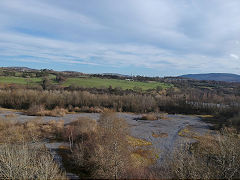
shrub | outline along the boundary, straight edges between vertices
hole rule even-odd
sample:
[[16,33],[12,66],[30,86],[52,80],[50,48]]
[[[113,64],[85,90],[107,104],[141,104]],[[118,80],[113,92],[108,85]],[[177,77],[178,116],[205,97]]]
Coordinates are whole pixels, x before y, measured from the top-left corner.
[[36,116],[46,116],[61,117],[65,115],[65,114],[69,112],[67,110],[62,108],[56,107],[52,110],[46,110],[44,106],[42,105],[37,105],[35,104],[31,106],[26,112],[27,115]]
[[228,124],[232,126],[238,130],[239,132],[240,130],[240,114],[237,115],[232,118],[231,117],[228,121]]
[[45,91],[22,89],[17,89],[13,90],[0,90],[0,106],[7,108],[16,109],[28,109],[33,111],[33,115],[37,111],[39,112],[43,111],[43,107],[47,110],[51,110],[57,107],[63,108],[67,108],[71,111],[75,109],[75,111],[98,112],[102,112],[103,108],[113,109],[117,111],[132,112],[149,112],[153,111],[158,108],[156,101],[152,96],[148,95],[142,95],[130,94],[124,95],[100,94],[92,94],[88,92],[84,91],[71,91],[73,92],[65,91],[57,91],[59,90],[49,91],[45,90]]
[[41,116],[42,114],[42,117],[45,111],[45,109],[44,105],[39,105],[33,104],[33,106],[32,104],[28,110],[27,110],[26,114],[32,116],[37,116],[35,115]]
[[144,120],[158,120],[159,118],[157,114],[151,113],[150,114],[146,114],[142,115],[143,116],[139,119]]
[[72,150],[74,144],[79,142],[83,142],[84,140],[84,139],[88,138],[89,134],[96,131],[97,125],[96,120],[90,119],[91,118],[86,118],[82,117],[84,118],[79,118],[79,119],[68,124],[65,128],[63,132],[63,138],[68,141],[69,141],[70,145],[70,149]]
[[147,114],[143,114],[141,118],[139,119],[142,120],[155,120],[162,119],[166,120],[170,118],[167,117],[167,113],[149,113]]
[[34,121],[30,121],[26,123],[22,124],[12,121],[8,119],[1,119],[0,122],[0,143],[20,143],[28,141],[35,141],[39,139],[40,133],[38,126],[37,127]]
[[206,136],[199,138],[199,142],[194,144],[186,144],[182,146],[179,150],[176,150],[174,158],[172,162],[172,169],[174,178],[185,179],[238,179],[240,176],[240,143],[239,136],[232,130],[227,129],[223,129],[216,137],[210,136]]
[[[44,123],[38,119],[30,121],[23,123],[18,123],[14,121],[7,119],[0,119],[0,179],[65,179],[65,177],[60,170],[58,166],[53,160],[53,158],[41,142],[39,141],[44,137],[48,136],[50,133],[46,133],[44,127]],[[55,123],[49,122],[52,128],[56,127],[51,133],[56,134],[56,128],[64,128],[59,126],[59,123]]]
[[22,123],[18,123],[12,120],[6,119],[0,119],[0,143],[18,143],[31,142],[35,142],[45,138],[58,138],[62,136],[62,132],[64,128],[64,121],[56,121],[44,122],[40,119],[36,119]]
[[130,150],[127,141],[128,130],[128,126],[125,120],[119,118],[113,113],[103,113],[99,120],[98,139],[99,145],[95,154],[95,162],[96,164],[95,177],[109,178],[113,179],[113,178],[117,179],[127,177],[128,171],[128,166],[129,168],[131,163],[130,158]]
[[29,145],[25,144],[20,145],[12,144],[2,144],[0,147],[0,179],[57,179],[67,179],[60,170],[58,166],[54,161],[52,157],[46,149],[41,145],[33,144]]
[[70,125],[74,125],[77,131],[75,132],[80,132],[75,140],[75,144],[73,149],[73,153],[71,157],[73,159],[75,166],[79,169],[85,169],[89,173],[89,177],[94,178],[108,178],[112,179],[125,178],[130,175],[131,163],[131,159],[129,146],[127,140],[128,129],[126,122],[122,119],[118,118],[114,113],[103,113],[100,119],[98,125],[93,127],[93,122],[88,120],[82,121],[84,120],[74,122]]

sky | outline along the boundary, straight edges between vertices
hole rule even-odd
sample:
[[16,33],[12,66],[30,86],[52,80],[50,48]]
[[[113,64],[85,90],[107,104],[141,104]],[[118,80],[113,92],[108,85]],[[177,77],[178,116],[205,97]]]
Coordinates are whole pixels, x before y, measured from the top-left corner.
[[0,0],[0,66],[24,66],[39,69],[70,70],[88,73],[115,73],[151,76],[173,76],[194,73],[233,73],[240,74],[240,0]]

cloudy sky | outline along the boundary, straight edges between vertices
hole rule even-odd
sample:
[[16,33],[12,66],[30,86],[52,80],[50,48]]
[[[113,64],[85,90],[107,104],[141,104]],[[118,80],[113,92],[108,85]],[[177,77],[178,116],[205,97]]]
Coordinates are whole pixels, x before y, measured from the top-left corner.
[[156,76],[179,75],[189,73],[225,72],[240,74],[240,0],[234,0],[0,0],[0,66],[26,66],[39,69],[46,68],[58,70],[72,70],[90,73],[112,72],[126,74],[135,74]]

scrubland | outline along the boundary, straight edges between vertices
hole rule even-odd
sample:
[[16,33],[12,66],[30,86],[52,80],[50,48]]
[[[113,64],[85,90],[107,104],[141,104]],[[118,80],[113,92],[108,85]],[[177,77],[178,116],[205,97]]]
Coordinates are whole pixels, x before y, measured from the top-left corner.
[[[16,122],[8,118],[0,119],[0,177],[4,179],[67,179],[66,171],[76,174],[81,178],[126,179],[164,179],[168,178],[179,179],[230,179],[239,178],[240,166],[240,138],[236,130],[229,128],[225,128],[215,134],[206,134],[194,137],[197,140],[193,143],[187,142],[175,147],[173,154],[169,154],[161,164],[156,162],[160,152],[155,149],[151,148],[151,143],[145,140],[136,138],[131,136],[129,127],[125,120],[116,116],[116,114],[110,111],[106,111],[101,116],[98,122],[95,120],[87,118],[80,118],[66,125],[61,121],[54,121],[44,122],[38,118],[22,123]],[[55,162],[52,155],[45,145],[49,140],[53,142],[67,142],[69,146],[60,148],[58,152],[62,157],[64,169],[60,168],[59,164]],[[165,134],[157,138],[165,138]]]
[[[130,82],[123,79],[93,78],[75,77],[74,73],[67,76],[63,73],[50,72],[50,76],[46,70],[32,74],[23,73],[18,77],[1,77],[0,94],[0,106],[4,108],[15,109],[26,115],[35,116],[33,120],[19,122],[14,120],[15,113],[5,115],[0,120],[0,179],[68,179],[68,173],[72,173],[83,179],[89,178],[104,179],[240,179],[240,139],[239,132],[240,118],[239,111],[240,103],[239,84],[219,82],[191,81],[185,81],[169,78],[163,79],[159,78],[137,77]],[[212,124],[215,131],[199,135],[191,131],[191,127],[187,125],[175,135],[187,142],[181,141],[181,145],[174,146],[159,163],[162,151],[152,147],[152,142],[130,135],[131,128],[124,119],[117,116],[114,112],[124,112],[139,113],[139,118],[135,120],[141,123],[154,123],[161,119],[171,121],[167,113],[195,114],[204,121]],[[44,116],[62,117],[69,113],[82,113],[80,112],[95,113],[100,113],[101,115],[98,121],[82,117],[68,123],[52,120],[47,122],[40,119]],[[63,159],[60,165],[55,159],[51,149],[47,148],[46,143],[62,142],[67,143],[56,150],[58,155]],[[170,135],[165,132],[150,132],[150,136],[156,140],[167,139]],[[94,86],[92,82],[99,83]],[[123,85],[123,89],[118,87]]]
[[[240,99],[238,96],[228,95],[221,96],[213,93],[208,95],[210,97],[205,97],[201,93],[199,94],[194,91],[188,94],[169,89],[164,94],[154,93],[139,93],[127,92],[115,93],[106,92],[102,93],[98,92],[92,92],[77,90],[46,90],[9,88],[0,89],[0,106],[4,108],[16,109],[23,111],[28,115],[43,116],[57,116],[55,117],[63,116],[68,113],[82,112],[93,113],[101,113],[106,110],[111,110],[117,112],[123,112],[144,113],[142,119],[150,119],[154,120],[158,118],[157,112],[191,114],[200,114],[202,119],[215,125],[215,129],[220,129],[226,126],[230,127],[233,126],[237,129],[239,129],[239,105]],[[210,100],[215,103],[204,103]],[[217,98],[219,101],[214,102]]]

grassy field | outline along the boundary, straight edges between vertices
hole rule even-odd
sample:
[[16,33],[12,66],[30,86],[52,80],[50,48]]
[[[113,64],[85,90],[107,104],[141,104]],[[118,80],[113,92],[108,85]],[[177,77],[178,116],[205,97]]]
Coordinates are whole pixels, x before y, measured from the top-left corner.
[[[73,85],[86,88],[107,88],[112,85],[112,88],[120,87],[125,90],[128,89],[136,89],[134,90],[140,89],[145,90],[143,91],[150,89],[155,89],[160,86],[164,89],[166,89],[172,87],[172,85],[170,84],[155,82],[145,82],[131,81],[123,80],[111,79],[107,79],[95,78],[88,77],[84,78],[69,78],[64,82],[60,85],[66,87]],[[42,82],[42,78],[32,78],[14,77],[10,76],[4,77],[6,76],[0,76],[0,83],[5,84],[21,84],[25,85],[27,84],[36,85],[41,83]],[[57,85],[56,81],[52,80],[56,77],[54,76],[47,77],[51,80],[52,84],[53,84]]]
[[165,89],[171,87],[172,85],[164,83],[154,82],[144,82],[130,81],[124,80],[110,79],[92,78],[68,78],[63,84],[63,86],[67,86],[74,85],[87,88],[107,88],[110,86],[112,86],[112,88],[120,87],[125,90],[126,89],[130,89],[141,88],[142,90],[155,89],[159,86]]
[[4,77],[6,76],[0,76],[0,83],[9,84],[25,84],[23,85],[30,84],[40,84],[42,80],[41,78],[30,78],[14,77],[10,76]]

